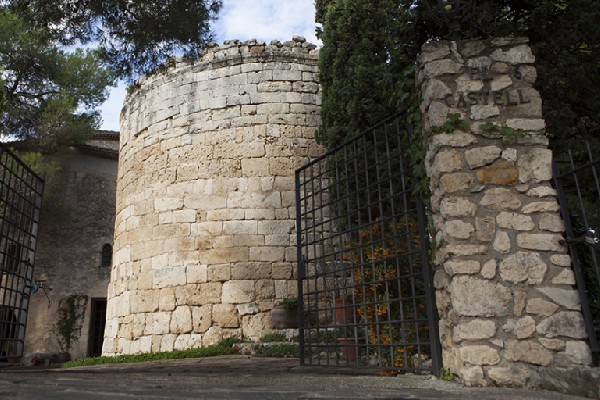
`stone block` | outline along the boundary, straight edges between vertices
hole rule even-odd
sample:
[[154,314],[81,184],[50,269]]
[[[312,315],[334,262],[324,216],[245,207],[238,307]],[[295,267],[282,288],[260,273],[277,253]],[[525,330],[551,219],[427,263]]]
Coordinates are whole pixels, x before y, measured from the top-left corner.
[[509,340],[506,347],[505,356],[509,361],[524,362],[536,365],[547,366],[553,362],[554,358],[553,353],[535,341],[529,340]]
[[480,201],[479,206],[488,207],[494,210],[500,211],[509,210],[515,210],[520,208],[522,203],[519,197],[510,190],[505,188],[490,188],[484,192],[484,195]]
[[544,335],[548,338],[565,337],[576,339],[584,339],[588,337],[585,328],[585,324],[582,316],[580,312],[568,311],[559,312],[542,321],[537,325],[536,330],[539,335]]
[[214,304],[212,310],[212,319],[213,325],[218,326],[224,328],[235,328],[239,327],[239,322],[238,311],[236,306],[231,304]]
[[509,367],[492,367],[487,371],[489,378],[493,380],[495,384],[499,386],[516,387],[523,387],[531,380],[532,376],[531,370],[524,366],[514,365]]
[[440,186],[445,192],[449,193],[453,193],[457,192],[462,191],[469,188],[472,184],[473,178],[472,174],[468,173],[449,173],[443,175],[440,179]]
[[505,51],[501,49],[497,49],[492,53],[490,57],[495,61],[502,62],[512,65],[523,64],[531,64],[535,63],[535,57],[532,52],[530,47],[527,45],[519,45],[509,49]]
[[470,118],[474,121],[478,121],[487,119],[493,117],[500,116],[500,110],[498,106],[492,105],[475,105],[471,107],[471,113]]
[[471,169],[478,168],[492,163],[499,158],[502,153],[502,149],[496,146],[486,146],[484,147],[476,148],[465,151],[465,156],[467,163]]
[[248,262],[246,263],[236,263],[231,266],[231,279],[236,280],[252,280],[269,279],[272,275],[272,271],[270,263],[258,262]]
[[588,366],[592,364],[592,355],[588,344],[584,341],[567,341],[564,351],[557,354],[556,357],[556,366],[572,367],[574,365],[581,365]]
[[449,288],[452,303],[458,315],[465,316],[479,317],[504,316],[508,315],[512,298],[512,293],[510,289],[500,284],[464,275],[453,278]]
[[558,203],[555,201],[548,201],[544,202],[533,202],[526,205],[522,208],[522,212],[525,214],[539,213],[550,212],[558,212],[560,209]]
[[526,283],[530,285],[538,285],[542,283],[548,269],[546,264],[540,257],[539,253],[527,252],[518,252],[508,256],[500,263],[499,269],[500,275],[503,280],[514,283]]
[[520,156],[517,165],[519,172],[519,181],[523,183],[531,182],[534,183],[539,183],[549,181],[552,177],[551,162],[552,158],[552,154],[551,150],[543,148],[532,148]]
[[249,339],[254,340],[258,340],[267,333],[271,332],[271,318],[270,313],[259,313],[252,315],[246,315],[242,317],[242,324],[243,330],[245,334]]
[[496,273],[497,265],[496,260],[491,259],[493,260],[489,260],[482,266],[481,271],[481,275],[486,279],[493,279],[496,275]]
[[458,151],[451,149],[447,149],[439,152],[435,157],[434,161],[432,165],[432,174],[438,174],[452,172],[459,170],[463,167],[463,162],[462,157]]
[[223,285],[221,302],[224,304],[234,304],[247,303],[255,300],[256,295],[255,292],[255,281],[249,280],[233,280],[224,283]]
[[496,217],[496,222],[500,228],[522,231],[530,231],[534,229],[535,225],[532,218],[530,216],[512,212],[500,212]]
[[159,310],[159,290],[144,290],[142,291],[137,291],[133,292],[130,299],[130,310],[132,314],[139,313],[151,313],[155,312]]
[[526,301],[528,296],[527,292],[522,290],[515,290],[514,293],[514,301],[513,312],[515,316],[520,316],[522,315],[526,305]]
[[231,277],[231,266],[228,264],[217,264],[208,266],[208,281],[213,282],[223,282],[228,281]]
[[480,241],[484,242],[488,242],[492,240],[495,236],[496,226],[496,222],[493,217],[476,217],[475,222],[475,228],[476,238]]
[[481,386],[485,385],[485,379],[482,366],[472,366],[470,367],[464,367],[460,369],[458,374],[462,381],[464,385],[468,387],[477,386]]
[[517,235],[517,245],[524,249],[544,251],[551,251],[560,252],[564,251],[564,246],[560,243],[563,239],[562,235],[558,234],[542,234],[522,233]]
[[189,306],[178,306],[171,314],[170,328],[170,332],[177,334],[188,333],[192,332],[192,316],[191,311]]
[[482,167],[477,170],[477,180],[480,184],[487,185],[513,185],[517,182],[518,172],[513,162],[509,161],[499,161],[489,166]]
[[186,284],[204,283],[208,281],[208,269],[207,265],[197,264],[191,264],[186,266]]
[[502,254],[508,254],[511,250],[511,241],[509,236],[506,231],[498,231],[494,240],[493,245],[494,250]]
[[195,333],[204,333],[211,327],[212,323],[212,305],[205,305],[201,306],[191,306],[192,324],[192,331]]
[[555,254],[550,256],[551,264],[563,267],[570,267],[571,265],[571,258],[569,255],[565,254]]
[[575,310],[580,310],[580,301],[579,294],[577,290],[572,288],[566,289],[559,288],[553,287],[543,287],[536,289],[547,296],[551,301],[564,307],[568,309]]
[[477,206],[473,203],[467,199],[459,197],[452,197],[443,199],[440,206],[440,211],[443,217],[447,218],[450,217],[459,217],[474,216]]
[[552,232],[562,233],[565,229],[562,219],[559,214],[544,214],[540,216],[539,225],[540,230],[546,230]]
[[494,337],[496,333],[496,325],[494,321],[488,320],[473,320],[468,322],[459,322],[453,331],[453,339],[458,342],[466,340],[475,340],[488,339]]
[[160,289],[159,294],[159,311],[173,311],[176,307],[175,292],[173,288],[163,288],[165,289]]
[[509,128],[526,131],[537,131],[542,130],[546,128],[545,120],[541,119],[514,118],[516,119],[507,119],[506,124]]
[[152,276],[153,288],[163,288],[168,287],[181,286],[186,284],[186,266],[174,266],[172,267],[167,267],[155,269],[152,270]]
[[169,328],[171,316],[171,312],[155,312],[147,314],[146,319],[144,330],[144,335],[157,335],[169,333]]
[[500,361],[500,357],[497,350],[489,346],[485,345],[466,345],[459,348],[459,353],[462,360],[471,364],[476,365],[497,365]]
[[552,284],[557,285],[574,285],[577,283],[576,282],[573,270],[569,269],[570,268],[565,268],[551,280]]
[[527,302],[526,311],[529,314],[549,316],[554,314],[558,310],[559,306],[552,302],[539,298],[532,298]]
[[423,69],[425,74],[428,78],[435,78],[442,75],[451,74],[455,74],[461,71],[462,67],[462,64],[449,59],[440,59],[429,62],[425,64]]
[[481,268],[479,261],[473,260],[463,260],[461,261],[448,261],[444,263],[444,268],[449,275],[462,274],[475,274],[479,272]]

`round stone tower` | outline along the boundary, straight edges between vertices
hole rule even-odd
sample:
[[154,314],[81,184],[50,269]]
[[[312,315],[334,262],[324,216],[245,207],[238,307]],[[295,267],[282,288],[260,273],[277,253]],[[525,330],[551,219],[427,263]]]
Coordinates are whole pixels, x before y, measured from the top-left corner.
[[229,336],[256,339],[271,330],[270,310],[279,300],[296,295],[295,204],[294,169],[322,152],[313,139],[319,123],[320,95],[317,68],[318,50],[302,38],[296,37],[292,41],[271,43],[227,41],[223,46],[208,47],[199,59],[175,61],[142,78],[132,86],[125,102],[121,117],[121,137],[113,265],[108,292],[107,318],[103,355],[165,351],[209,345]]

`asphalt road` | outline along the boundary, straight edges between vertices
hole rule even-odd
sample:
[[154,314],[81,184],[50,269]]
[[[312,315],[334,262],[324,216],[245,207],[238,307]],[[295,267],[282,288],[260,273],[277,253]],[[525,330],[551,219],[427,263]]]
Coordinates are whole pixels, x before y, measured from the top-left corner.
[[497,400],[520,399],[548,399],[575,400],[583,397],[570,396],[556,392],[502,388],[466,388],[457,383],[437,380],[429,376],[405,375],[394,377],[367,375],[351,375],[348,370],[307,367],[300,367],[296,359],[263,358],[235,355],[198,359],[158,361],[132,364],[121,364],[65,369],[39,369],[35,368],[13,369],[0,369],[0,399],[54,400],[89,399],[237,399],[249,400],[280,399],[374,399],[383,400],[426,399]]

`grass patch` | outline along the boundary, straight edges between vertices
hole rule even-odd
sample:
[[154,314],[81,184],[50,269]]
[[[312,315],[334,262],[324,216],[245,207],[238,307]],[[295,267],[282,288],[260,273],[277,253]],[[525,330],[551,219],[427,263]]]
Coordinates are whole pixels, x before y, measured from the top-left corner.
[[296,344],[279,344],[277,345],[261,347],[256,350],[256,356],[267,357],[292,358],[299,358],[299,346]]
[[96,357],[89,357],[67,362],[62,365],[63,368],[68,368],[82,366],[89,366],[105,364],[128,363],[162,360],[196,358],[210,357],[214,356],[223,355],[236,354],[238,351],[232,347],[233,344],[241,342],[241,340],[233,338],[223,340],[217,344],[205,347],[169,352],[147,353],[135,355],[106,356]]
[[268,342],[283,342],[287,341],[286,335],[281,333],[270,333],[265,335],[259,339],[259,342],[267,343]]

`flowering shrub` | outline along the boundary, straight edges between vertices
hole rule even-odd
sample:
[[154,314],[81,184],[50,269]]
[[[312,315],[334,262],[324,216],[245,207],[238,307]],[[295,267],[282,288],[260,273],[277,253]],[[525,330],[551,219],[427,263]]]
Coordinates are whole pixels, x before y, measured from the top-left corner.
[[359,231],[357,243],[353,243],[352,259],[355,301],[359,307],[358,312],[366,326],[367,343],[368,353],[378,356],[382,365],[397,367],[419,367],[418,362],[424,360],[423,351],[418,351],[419,344],[428,343],[428,329],[425,311],[425,294],[421,262],[420,239],[415,218],[401,222],[387,222],[377,221],[372,225]]

